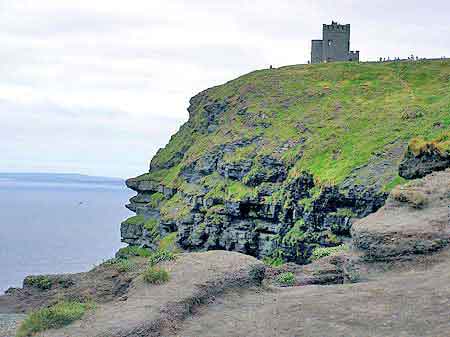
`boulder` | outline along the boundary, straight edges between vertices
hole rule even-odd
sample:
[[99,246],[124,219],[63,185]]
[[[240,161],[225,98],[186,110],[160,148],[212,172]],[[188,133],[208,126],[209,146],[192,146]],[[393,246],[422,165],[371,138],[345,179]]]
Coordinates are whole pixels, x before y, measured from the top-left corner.
[[385,206],[373,214],[355,223],[352,228],[353,244],[358,248],[362,250],[366,258],[376,260],[382,260],[391,259],[413,254],[424,254],[433,252],[447,245],[450,241],[449,207],[450,203],[450,169],[442,172],[436,172],[422,179],[413,181],[406,185],[394,189],[391,193]]

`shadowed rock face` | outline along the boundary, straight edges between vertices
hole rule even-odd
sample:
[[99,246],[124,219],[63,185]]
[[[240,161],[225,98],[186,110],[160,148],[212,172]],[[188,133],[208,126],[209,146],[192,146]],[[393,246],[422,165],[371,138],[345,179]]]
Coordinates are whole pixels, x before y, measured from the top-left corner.
[[[178,231],[177,242],[185,250],[225,250],[236,251],[261,258],[273,255],[275,251],[281,250],[285,259],[298,263],[307,263],[313,248],[318,245],[334,246],[342,243],[341,236],[349,236],[352,222],[352,218],[365,216],[375,211],[384,204],[386,194],[378,190],[364,188],[363,186],[353,187],[344,191],[337,186],[325,187],[314,196],[315,186],[313,176],[306,173],[284,184],[269,185],[253,197],[234,201],[225,201],[207,197],[201,192],[195,195],[179,191],[175,192],[189,212],[181,219],[167,219],[160,215],[160,209],[144,203],[140,204],[133,199],[130,208],[147,217],[158,219],[162,236],[173,231]],[[125,222],[122,226],[122,240],[130,244],[154,248],[152,238],[141,224],[130,225]],[[148,188],[153,188],[154,193],[161,191],[161,187],[144,185],[145,190],[141,190],[142,185],[133,181],[127,183],[141,194],[148,193]],[[285,170],[280,168],[279,164],[275,164],[274,172],[282,172],[281,175],[273,174],[281,180],[285,179]],[[267,204],[266,198],[281,192],[280,200]],[[295,223],[300,224],[298,236],[288,236]],[[310,205],[301,205],[302,200],[310,200]],[[292,241],[282,240],[286,236],[291,237]],[[197,171],[189,177],[202,174]]]
[[450,155],[444,155],[436,151],[420,153],[419,155],[415,155],[410,149],[406,155],[404,159],[401,163],[399,167],[399,175],[407,179],[412,179],[421,178],[435,171],[441,171],[446,169],[450,167]]
[[363,251],[367,258],[381,260],[401,257],[406,255],[427,253],[435,251],[447,245],[450,241],[450,224],[449,220],[450,192],[450,169],[442,172],[436,172],[422,179],[413,181],[406,185],[393,190],[385,206],[375,213],[359,221],[353,225],[352,234],[354,245]]

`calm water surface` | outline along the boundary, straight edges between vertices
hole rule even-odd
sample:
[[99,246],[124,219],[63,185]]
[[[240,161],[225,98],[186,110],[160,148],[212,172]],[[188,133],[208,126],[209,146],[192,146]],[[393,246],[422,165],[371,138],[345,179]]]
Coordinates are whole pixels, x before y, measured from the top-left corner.
[[86,271],[94,265],[113,256],[117,249],[121,247],[120,238],[120,222],[132,214],[123,206],[133,193],[122,184],[114,184],[89,182],[85,183],[41,182],[0,181],[0,294],[9,287],[20,287],[24,276],[32,274],[47,274]]

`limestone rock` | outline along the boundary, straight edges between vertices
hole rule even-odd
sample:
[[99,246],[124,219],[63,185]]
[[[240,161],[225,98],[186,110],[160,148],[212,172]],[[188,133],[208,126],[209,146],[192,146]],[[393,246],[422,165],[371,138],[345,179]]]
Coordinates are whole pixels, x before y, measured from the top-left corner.
[[363,251],[368,259],[382,260],[401,257],[412,254],[426,254],[437,250],[447,245],[450,241],[449,207],[450,203],[450,169],[443,172],[436,172],[422,179],[414,181],[392,192],[385,206],[375,213],[355,223],[352,228],[352,234],[354,245]]

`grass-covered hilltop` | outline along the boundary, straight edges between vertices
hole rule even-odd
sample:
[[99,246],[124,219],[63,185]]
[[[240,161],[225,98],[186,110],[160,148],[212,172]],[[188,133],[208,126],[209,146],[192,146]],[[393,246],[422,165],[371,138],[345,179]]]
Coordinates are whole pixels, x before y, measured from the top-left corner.
[[128,180],[127,185],[138,193],[127,206],[138,214],[122,223],[122,239],[131,245],[154,248],[160,240],[170,241],[175,238],[180,247],[191,250],[225,249],[238,251],[275,262],[283,260],[306,263],[326,247],[345,247],[345,241],[350,235],[352,219],[368,215],[383,205],[390,190],[408,178],[421,176],[421,157],[426,156],[440,168],[446,168],[450,160],[450,60],[379,63],[338,63],[290,66],[274,69],[256,71],[222,85],[207,90],[190,99],[189,120],[152,159],[149,173]]

